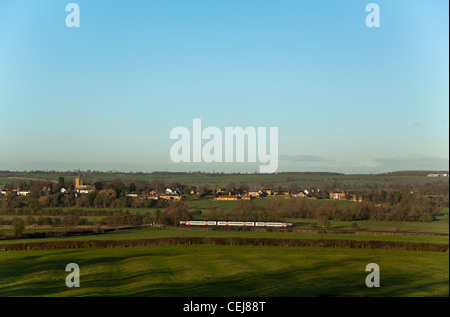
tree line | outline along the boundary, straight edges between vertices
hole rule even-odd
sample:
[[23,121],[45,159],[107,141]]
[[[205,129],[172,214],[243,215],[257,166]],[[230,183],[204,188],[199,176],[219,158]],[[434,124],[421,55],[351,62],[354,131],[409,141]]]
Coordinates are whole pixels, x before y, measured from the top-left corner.
[[402,199],[393,205],[377,204],[373,202],[365,202],[342,205],[335,201],[329,201],[321,203],[315,201],[303,199],[275,200],[269,200],[265,203],[261,205],[257,204],[253,201],[239,201],[231,208],[227,210],[219,208],[212,208],[209,213],[208,220],[251,221],[284,221],[288,218],[296,218],[315,219],[322,223],[329,220],[353,221],[364,220],[393,221],[416,221],[427,222],[435,220],[442,210],[441,205],[436,203],[430,198],[426,196],[418,196]]

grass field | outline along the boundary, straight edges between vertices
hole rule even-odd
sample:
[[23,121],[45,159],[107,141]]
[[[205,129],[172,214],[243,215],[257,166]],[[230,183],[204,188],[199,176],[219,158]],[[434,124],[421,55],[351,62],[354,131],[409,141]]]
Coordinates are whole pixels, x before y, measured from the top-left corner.
[[[448,254],[403,251],[347,249],[301,248],[233,246],[192,246],[168,246],[104,249],[55,250],[4,252],[0,258],[0,296],[199,296],[216,296],[220,297],[247,296],[309,296],[332,295],[367,296],[449,296],[449,261]],[[81,288],[67,288],[65,284],[67,263],[76,263],[80,266]],[[376,263],[380,266],[381,288],[367,288],[365,284],[367,263]]]
[[365,235],[343,234],[324,234],[306,233],[284,232],[256,232],[234,231],[210,231],[188,230],[177,230],[148,228],[121,232],[96,235],[64,237],[54,237],[34,239],[22,239],[6,240],[0,241],[0,247],[2,244],[21,243],[29,243],[49,241],[70,240],[114,240],[137,239],[153,238],[174,237],[236,237],[259,238],[276,238],[299,239],[347,239],[362,240],[385,241],[420,242],[433,243],[449,243],[449,236],[423,236],[401,235]]
[[[399,231],[410,232],[424,232],[445,233],[449,233],[449,223],[444,219],[440,219],[432,222],[404,222],[398,223],[390,221],[374,221],[370,220],[350,221],[346,221],[330,220],[331,229],[348,230],[352,230],[351,224],[355,223],[359,225],[359,230],[372,231],[394,231],[398,225],[400,229]],[[287,219],[287,221],[291,221],[297,228],[311,228],[311,223],[317,223],[317,220],[313,219]]]
[[[350,249],[286,247],[189,245],[172,245],[166,246],[94,249],[21,251],[0,251],[0,296],[178,296],[183,297],[208,296],[253,296],[257,297],[272,296],[298,296],[305,297],[325,295],[356,296],[449,296],[449,253],[368,249]],[[123,232],[81,237],[58,237],[42,239],[12,240],[1,241],[0,244],[64,240],[91,240],[102,239],[115,240],[172,237],[238,237],[261,238],[346,239],[440,243],[449,243],[449,236],[361,235],[315,234],[276,232],[203,231],[155,229],[150,228]],[[77,263],[81,270],[81,288],[69,288],[65,287],[65,266],[69,263]],[[381,288],[367,288],[364,283],[367,273],[364,269],[368,263],[377,263],[381,268]]]

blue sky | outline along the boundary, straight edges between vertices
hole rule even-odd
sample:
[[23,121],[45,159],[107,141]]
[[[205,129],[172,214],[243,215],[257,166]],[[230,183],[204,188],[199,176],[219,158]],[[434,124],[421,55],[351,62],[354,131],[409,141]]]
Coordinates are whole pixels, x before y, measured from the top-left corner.
[[369,28],[365,25],[367,1],[234,0],[74,1],[80,8],[80,28],[69,28],[65,25],[67,1],[0,0],[0,169],[29,170],[41,169],[58,170],[90,169],[132,171],[255,171],[260,164],[190,163],[174,164],[168,154],[174,141],[169,139],[170,131],[178,125],[192,129],[192,119],[200,118],[204,127],[279,127],[279,171],[332,171],[348,173],[367,173],[414,169],[448,169],[449,154],[449,33],[448,1],[375,1],[380,7],[380,28]]

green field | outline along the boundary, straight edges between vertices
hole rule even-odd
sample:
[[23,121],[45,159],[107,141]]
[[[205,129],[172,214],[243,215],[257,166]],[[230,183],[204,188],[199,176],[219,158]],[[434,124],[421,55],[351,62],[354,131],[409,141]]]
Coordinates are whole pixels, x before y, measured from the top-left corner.
[[[404,222],[398,223],[390,221],[374,221],[370,220],[346,221],[330,220],[331,229],[348,230],[353,230],[351,226],[354,223],[358,224],[359,230],[370,231],[396,231],[397,225],[401,229],[397,231],[410,232],[416,232],[449,233],[449,223],[444,219],[439,219],[431,222]],[[317,223],[317,220],[313,219],[287,219],[287,221],[291,221],[296,227],[310,229],[312,223]]]
[[[449,261],[448,254],[421,252],[378,250],[310,248],[190,245],[192,246],[168,246],[104,249],[55,250],[4,252],[0,257],[0,296],[207,296],[230,297],[237,296],[309,296],[332,295],[367,296],[449,296]],[[65,283],[65,268],[68,263],[77,263],[81,269],[81,288],[66,288]],[[367,263],[376,263],[380,266],[381,288],[367,288],[365,284]]]
[[259,238],[276,238],[299,239],[347,239],[362,240],[385,241],[419,242],[434,243],[449,243],[449,236],[424,236],[402,235],[371,235],[337,234],[322,234],[306,233],[284,232],[273,232],[229,231],[211,231],[189,230],[181,230],[159,229],[148,228],[115,233],[84,236],[60,237],[54,237],[34,239],[26,239],[0,240],[0,247],[2,244],[23,243],[30,243],[50,241],[71,240],[114,240],[137,239],[153,238],[174,237],[236,237]]

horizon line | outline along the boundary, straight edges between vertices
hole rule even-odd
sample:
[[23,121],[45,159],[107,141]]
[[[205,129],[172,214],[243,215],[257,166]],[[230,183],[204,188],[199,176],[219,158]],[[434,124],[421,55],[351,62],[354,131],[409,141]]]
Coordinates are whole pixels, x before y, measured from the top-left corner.
[[404,172],[402,173],[425,172],[446,173],[448,174],[450,170],[423,169],[405,170],[399,170],[389,171],[374,173],[375,172],[367,173],[346,173],[342,172],[320,171],[282,171],[271,173],[247,172],[224,172],[216,171],[212,172],[204,171],[162,171],[164,170],[147,172],[143,171],[129,171],[109,170],[105,171],[97,170],[89,170],[91,169],[83,170],[79,168],[71,170],[44,170],[40,169],[32,170],[0,170],[0,173],[4,172],[9,173],[35,173],[39,172],[44,173],[71,173],[81,171],[81,172],[98,173],[103,173],[108,174],[112,173],[119,174],[159,174],[163,173],[168,174],[218,174],[233,175],[237,174],[242,175],[271,175],[291,173],[314,174],[324,173],[328,174],[347,175],[379,175],[397,173]]

